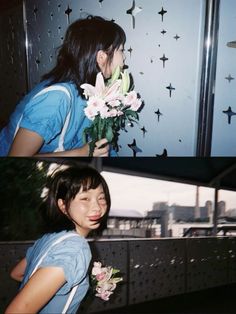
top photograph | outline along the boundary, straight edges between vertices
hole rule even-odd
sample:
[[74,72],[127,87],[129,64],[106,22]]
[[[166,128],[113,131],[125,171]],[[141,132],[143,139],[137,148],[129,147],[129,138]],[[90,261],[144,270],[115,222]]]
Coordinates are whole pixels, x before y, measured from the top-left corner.
[[80,0],[2,0],[0,6],[0,96],[0,157],[13,156],[66,157],[236,157],[236,0],[230,0]]

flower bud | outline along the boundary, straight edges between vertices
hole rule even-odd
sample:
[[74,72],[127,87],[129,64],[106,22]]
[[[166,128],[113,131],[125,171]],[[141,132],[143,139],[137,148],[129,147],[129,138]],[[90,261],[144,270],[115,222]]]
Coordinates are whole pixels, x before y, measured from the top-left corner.
[[122,94],[126,94],[129,90],[130,86],[130,78],[129,74],[127,70],[126,69],[123,73],[121,72],[122,79],[121,88]]
[[117,66],[112,74],[112,76],[109,83],[111,84],[117,80],[119,79],[121,70],[120,71],[120,66]]

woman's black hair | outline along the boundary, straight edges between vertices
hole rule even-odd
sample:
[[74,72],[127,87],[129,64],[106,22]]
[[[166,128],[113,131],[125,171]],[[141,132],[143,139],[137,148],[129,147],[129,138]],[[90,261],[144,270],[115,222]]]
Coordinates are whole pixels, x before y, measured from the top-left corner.
[[64,41],[59,51],[56,66],[48,73],[43,76],[41,80],[50,80],[49,84],[52,84],[60,82],[73,82],[76,86],[79,93],[83,98],[82,88],[80,88],[80,84],[87,83],[95,85],[96,76],[100,71],[97,61],[97,51],[102,50],[108,54],[108,63],[110,63],[114,54],[114,51],[120,47],[120,45],[125,44],[126,38],[124,30],[117,24],[113,22],[97,16],[89,16],[85,19],[81,19],[76,21],[70,25],[66,33]]
[[49,177],[49,185],[48,192],[40,209],[44,224],[44,232],[58,232],[64,230],[71,230],[75,229],[75,225],[68,215],[63,213],[58,206],[58,199],[62,199],[65,204],[66,211],[68,211],[71,202],[80,190],[86,191],[90,189],[96,189],[100,185],[102,186],[106,201],[107,206],[107,210],[105,214],[101,219],[99,228],[96,230],[100,232],[106,228],[107,220],[111,204],[109,189],[105,180],[98,171],[90,167],[80,168],[72,166],[64,170],[57,170],[52,177]]

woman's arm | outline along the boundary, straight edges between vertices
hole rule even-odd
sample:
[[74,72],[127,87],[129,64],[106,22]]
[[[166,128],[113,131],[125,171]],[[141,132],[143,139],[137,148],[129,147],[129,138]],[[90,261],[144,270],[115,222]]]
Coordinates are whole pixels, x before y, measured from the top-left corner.
[[58,267],[47,267],[38,269],[16,296],[6,309],[5,314],[26,314],[30,313],[31,314],[36,313],[45,306],[48,302],[56,293],[60,288],[66,281],[64,273],[62,268]]
[[[84,157],[89,155],[89,146],[90,145],[86,144],[82,147],[71,150],[59,152],[55,152],[42,154],[37,154],[42,146],[44,141],[42,137],[38,133],[28,130],[24,128],[19,128],[8,154],[10,156],[26,156],[24,157],[30,156],[51,157],[55,156],[62,157],[80,157],[78,156]],[[102,149],[96,148],[93,155],[95,157],[107,157],[109,148],[108,145]],[[96,146],[99,147],[108,142],[105,138],[96,143]]]
[[26,258],[23,258],[12,270],[10,274],[11,278],[17,281],[21,282],[23,279],[25,271],[27,264]]

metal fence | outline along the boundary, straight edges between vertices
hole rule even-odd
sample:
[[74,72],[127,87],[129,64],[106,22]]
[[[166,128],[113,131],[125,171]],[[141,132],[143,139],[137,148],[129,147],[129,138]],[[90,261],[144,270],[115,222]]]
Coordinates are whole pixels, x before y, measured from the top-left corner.
[[[232,237],[208,237],[206,238],[160,239],[133,239],[90,241],[94,261],[98,260],[107,265],[111,265],[121,270],[124,281],[117,289],[116,293],[111,298],[109,302],[104,302],[97,298],[89,299],[85,300],[80,309],[79,313],[93,313],[162,298],[215,287],[230,284],[236,282],[236,238]],[[0,306],[1,313],[8,303],[17,292],[18,285],[14,281],[9,278],[9,271],[25,254],[26,250],[33,242],[0,242]]]

